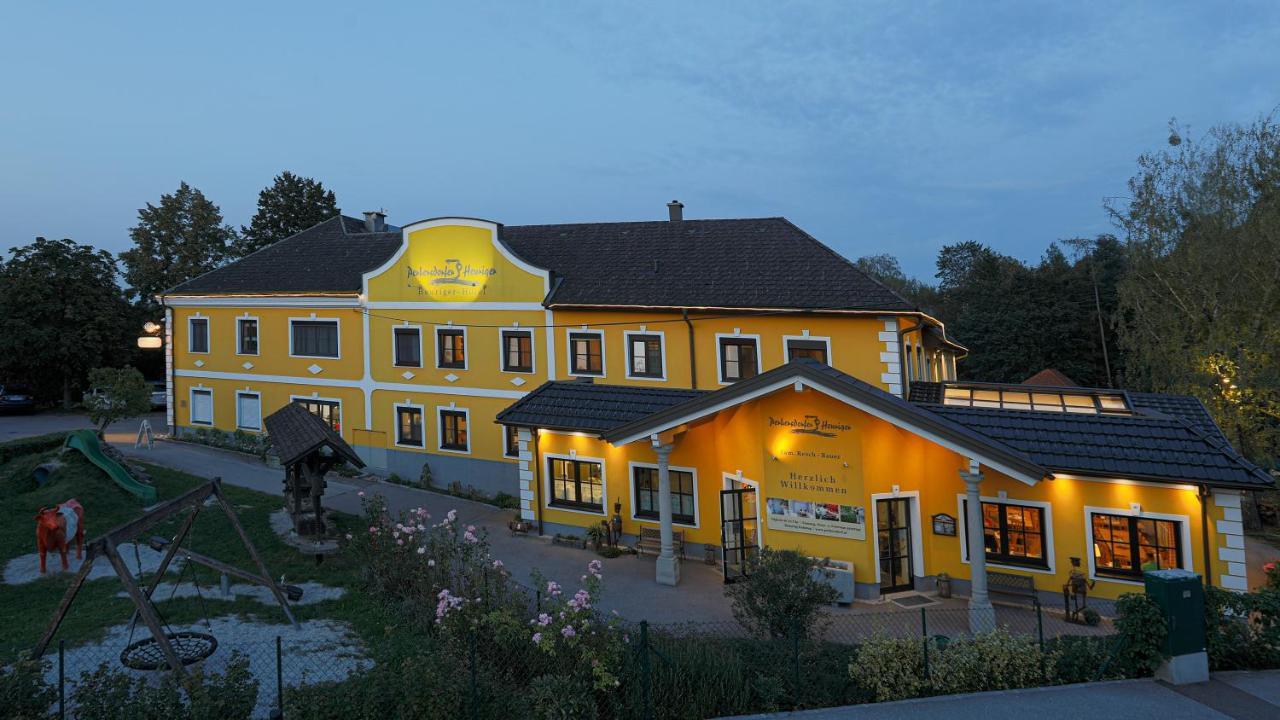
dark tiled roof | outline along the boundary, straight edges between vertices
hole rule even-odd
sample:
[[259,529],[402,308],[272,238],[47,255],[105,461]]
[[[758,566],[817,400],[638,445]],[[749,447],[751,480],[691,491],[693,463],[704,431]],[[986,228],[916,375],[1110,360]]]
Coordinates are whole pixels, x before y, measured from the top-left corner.
[[943,384],[938,382],[912,381],[909,387],[908,400],[913,403],[920,404],[941,404],[943,400]]
[[[914,306],[782,217],[751,219],[702,220],[515,226],[501,226],[501,240],[520,256],[535,265],[553,271],[557,282],[547,302],[562,305],[816,309],[912,310]],[[216,270],[176,286],[170,294],[204,294],[333,292],[352,293],[361,290],[361,275],[385,262],[400,246],[401,232],[365,233],[363,222],[341,215]]]
[[1243,458],[1231,448],[1179,418],[1161,415],[1078,415],[1016,410],[931,405],[927,410],[1019,450],[1038,463],[1056,472],[1235,486],[1265,487],[1274,484],[1267,474]]
[[1149,413],[1156,412],[1182,419],[1204,434],[1217,439],[1224,444],[1230,443],[1200,400],[1192,396],[1137,392],[1129,392],[1128,396],[1134,409]]
[[583,381],[552,381],[543,384],[498,414],[496,420],[501,424],[599,433],[652,414],[705,393],[706,391],[597,384]]
[[290,402],[263,420],[273,447],[281,463],[287,465],[304,457],[309,453],[324,446],[329,446],[337,454],[358,467],[364,467],[364,463],[355,452],[326,422],[297,403]]

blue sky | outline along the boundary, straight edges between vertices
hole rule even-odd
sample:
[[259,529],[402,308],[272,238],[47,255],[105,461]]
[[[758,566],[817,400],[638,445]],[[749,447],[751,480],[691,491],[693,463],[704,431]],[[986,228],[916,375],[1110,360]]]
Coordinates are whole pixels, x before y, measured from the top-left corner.
[[318,178],[333,189],[347,214],[382,206],[396,224],[443,214],[480,216],[510,224],[662,218],[667,200],[680,198],[691,218],[785,215],[849,257],[886,252],[897,255],[910,273],[929,278],[940,246],[972,238],[1031,261],[1054,239],[1110,231],[1102,198],[1123,195],[1138,153],[1161,147],[1172,115],[1198,132],[1223,121],[1249,121],[1280,105],[1280,3],[1236,3],[882,3],[538,3],[221,3],[5,3],[1,5],[0,212],[6,219],[0,247],[25,244],[38,235],[73,238],[117,252],[127,248],[137,209],[185,180],[205,191],[232,224],[248,223],[259,190],[283,169]]

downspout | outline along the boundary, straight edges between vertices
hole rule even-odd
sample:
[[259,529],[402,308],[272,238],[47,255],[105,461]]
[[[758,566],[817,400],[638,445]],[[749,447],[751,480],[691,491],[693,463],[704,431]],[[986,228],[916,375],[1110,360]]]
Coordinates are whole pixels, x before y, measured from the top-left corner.
[[1210,493],[1207,485],[1198,485],[1198,497],[1201,509],[1202,550],[1204,558],[1204,568],[1205,572],[1204,583],[1206,587],[1213,587],[1212,580],[1209,531],[1208,500]]
[[535,482],[534,493],[535,491],[535,510],[539,536],[543,536],[543,526],[542,509],[543,497],[541,475],[541,464],[539,448],[539,437],[540,433],[538,428],[530,428],[532,432],[532,458],[534,462],[533,475]]
[[[907,362],[914,362],[914,358],[907,357],[905,352],[904,337],[906,333],[917,330],[922,329],[925,325],[922,320],[918,320],[914,326],[900,328],[897,333],[897,347],[899,351],[899,357],[905,359],[900,364],[900,377],[902,389],[902,396],[904,399],[910,396],[908,378],[911,374],[907,372]],[[923,342],[923,333],[920,340]]]
[[689,318],[687,309],[682,309],[682,317],[687,327],[689,350],[690,380],[690,385],[691,389],[697,389],[697,377],[696,354],[694,338],[694,328]]

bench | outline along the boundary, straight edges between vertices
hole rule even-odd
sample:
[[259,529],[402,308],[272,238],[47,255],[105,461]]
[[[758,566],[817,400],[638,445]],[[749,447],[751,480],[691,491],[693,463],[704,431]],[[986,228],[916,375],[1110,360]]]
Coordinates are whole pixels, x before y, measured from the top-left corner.
[[[660,529],[641,526],[640,535],[636,546],[637,556],[650,552],[655,555],[661,554],[661,538]],[[673,552],[683,559],[684,555],[684,544],[683,531],[673,530]]]
[[1032,578],[1028,576],[992,571],[987,571],[988,593],[1014,596],[1028,599],[1038,604],[1038,595]]

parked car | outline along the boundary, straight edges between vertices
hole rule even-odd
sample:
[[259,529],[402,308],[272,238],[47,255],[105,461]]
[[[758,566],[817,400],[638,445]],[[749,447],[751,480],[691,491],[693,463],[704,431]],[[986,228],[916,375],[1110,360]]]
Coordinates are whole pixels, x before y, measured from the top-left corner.
[[167,405],[167,386],[165,381],[161,380],[147,381],[151,388],[151,404],[153,409],[164,409]]
[[32,413],[35,409],[35,399],[30,387],[16,383],[0,384],[0,412],[7,413]]

